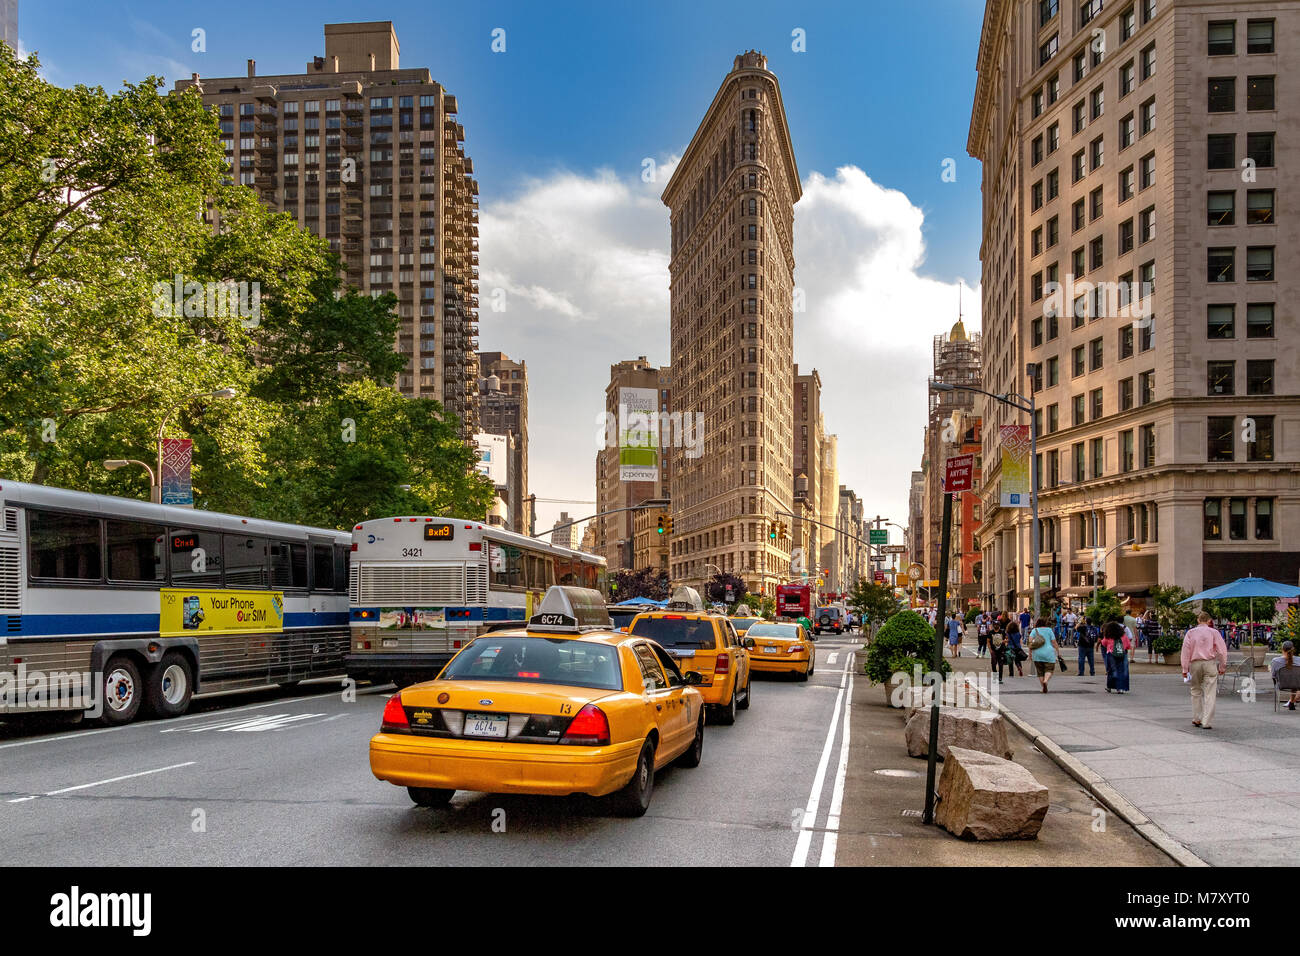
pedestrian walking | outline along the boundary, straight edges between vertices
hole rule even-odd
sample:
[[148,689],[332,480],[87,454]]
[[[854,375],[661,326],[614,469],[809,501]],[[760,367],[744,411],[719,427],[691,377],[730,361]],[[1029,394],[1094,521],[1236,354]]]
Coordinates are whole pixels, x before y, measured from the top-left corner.
[[[1282,655],[1274,658],[1270,665],[1270,673],[1275,682],[1280,669],[1294,666],[1294,642],[1287,640],[1281,644]],[[1300,691],[1291,689],[1287,706],[1289,710],[1295,711],[1297,702],[1300,702]]]
[[1015,619],[1007,622],[1005,636],[1009,666],[1007,675],[1012,676],[1009,668],[1014,667],[1017,676],[1024,676],[1023,667],[1023,662],[1028,656],[1022,646],[1022,634]]
[[990,631],[990,619],[988,613],[984,611],[977,619],[977,657],[983,658],[987,653]]
[[963,628],[962,623],[958,616],[958,612],[952,611],[946,623],[948,638],[948,642],[952,658],[960,655],[960,644]]
[[1028,637],[1032,660],[1043,693],[1048,692],[1048,685],[1060,659],[1059,645],[1055,634],[1045,616],[1040,616]]
[[1106,687],[1107,693],[1114,691],[1121,694],[1128,692],[1129,688],[1128,654],[1133,645],[1123,625],[1116,621],[1109,621],[1101,630],[1101,645],[1105,653],[1106,671]]
[[1193,707],[1193,725],[1205,729],[1211,729],[1215,708],[1218,677],[1226,672],[1227,648],[1223,636],[1211,626],[1211,616],[1203,610],[1198,615],[1198,625],[1190,629],[1184,638],[1181,654],[1181,664],[1184,681],[1189,683]]
[[1014,666],[1013,657],[1003,631],[996,630],[991,633],[989,640],[990,646],[990,669],[997,673],[999,684],[1003,683],[1003,668],[1006,667],[1010,676],[1014,676],[1010,669]]
[[1078,649],[1078,675],[1083,677],[1085,661],[1090,676],[1095,676],[1094,652],[1095,641],[1091,633],[1086,618],[1076,618],[1074,629],[1075,638]]
[[1030,627],[1031,621],[1031,616],[1028,606],[1021,611],[1018,619],[1020,632],[1022,635],[1027,633]]

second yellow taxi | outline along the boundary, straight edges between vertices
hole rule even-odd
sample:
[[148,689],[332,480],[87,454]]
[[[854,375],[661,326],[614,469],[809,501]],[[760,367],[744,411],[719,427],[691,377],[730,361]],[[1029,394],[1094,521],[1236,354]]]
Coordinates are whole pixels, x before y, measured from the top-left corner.
[[750,627],[746,635],[755,642],[751,654],[751,668],[758,672],[782,672],[795,674],[799,680],[806,681],[815,671],[815,647],[810,636],[802,625],[794,623],[759,622]]

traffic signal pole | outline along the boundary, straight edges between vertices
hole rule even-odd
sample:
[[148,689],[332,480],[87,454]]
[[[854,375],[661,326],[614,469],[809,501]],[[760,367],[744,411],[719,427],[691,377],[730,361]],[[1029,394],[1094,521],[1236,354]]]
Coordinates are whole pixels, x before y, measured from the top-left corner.
[[930,719],[925,801],[923,821],[927,825],[933,823],[934,812],[940,709],[942,693],[940,673],[942,664],[942,652],[948,591],[946,584],[948,573],[951,532],[953,492],[945,490],[942,523],[938,597],[932,664],[932,670],[934,682]]

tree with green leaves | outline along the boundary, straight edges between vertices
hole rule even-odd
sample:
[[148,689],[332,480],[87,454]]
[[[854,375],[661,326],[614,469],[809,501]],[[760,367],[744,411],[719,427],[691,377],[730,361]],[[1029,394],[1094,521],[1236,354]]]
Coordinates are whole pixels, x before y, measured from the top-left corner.
[[847,602],[860,616],[865,625],[877,625],[882,624],[901,609],[891,588],[860,578],[850,594]]
[[1100,588],[1097,592],[1095,597],[1086,607],[1085,614],[1089,621],[1100,626],[1112,621],[1122,622],[1124,615],[1124,610],[1115,591],[1107,588]]
[[1196,612],[1191,605],[1179,605],[1190,596],[1190,592],[1175,585],[1156,585],[1151,590],[1152,606],[1162,633],[1170,633],[1186,630],[1195,624]]

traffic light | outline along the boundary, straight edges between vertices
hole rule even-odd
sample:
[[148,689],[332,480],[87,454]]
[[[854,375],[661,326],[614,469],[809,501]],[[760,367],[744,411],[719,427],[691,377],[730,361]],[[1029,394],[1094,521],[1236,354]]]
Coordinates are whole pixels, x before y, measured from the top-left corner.
[[787,526],[783,521],[778,524],[779,538],[784,539],[788,537]]
[[665,519],[664,515],[660,514],[657,519],[657,533],[662,536],[666,531],[665,524]]
[[768,535],[770,540],[775,540],[777,537],[777,522],[771,522],[769,526],[769,530]]
[[666,534],[672,534],[673,530],[673,519],[671,515],[668,515],[666,519]]

